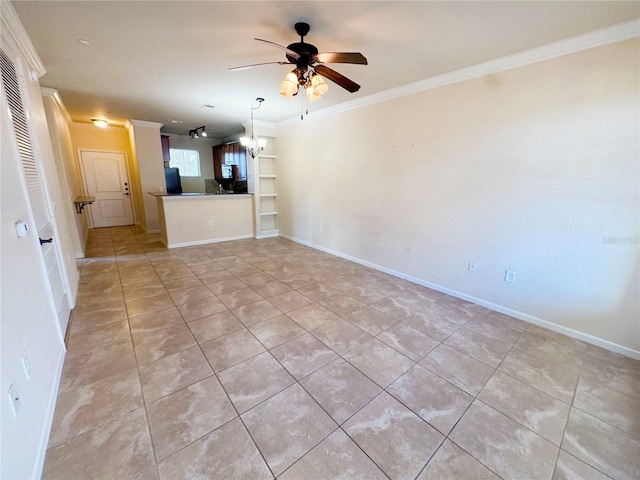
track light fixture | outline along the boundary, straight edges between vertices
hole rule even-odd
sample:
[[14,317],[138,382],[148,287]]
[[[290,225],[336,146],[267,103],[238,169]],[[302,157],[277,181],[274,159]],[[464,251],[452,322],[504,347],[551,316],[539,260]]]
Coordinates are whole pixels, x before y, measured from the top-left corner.
[[255,98],[259,105],[256,107],[251,106],[251,138],[244,136],[239,139],[242,146],[246,147],[248,153],[249,153],[253,159],[266,146],[267,140],[263,138],[256,138],[254,135],[254,130],[253,111],[259,109],[265,98]]
[[[189,131],[189,138],[192,139],[199,138],[199,136],[206,137],[207,137],[207,133],[205,129],[205,126],[201,126]],[[201,130],[203,131],[199,133],[200,129]]]

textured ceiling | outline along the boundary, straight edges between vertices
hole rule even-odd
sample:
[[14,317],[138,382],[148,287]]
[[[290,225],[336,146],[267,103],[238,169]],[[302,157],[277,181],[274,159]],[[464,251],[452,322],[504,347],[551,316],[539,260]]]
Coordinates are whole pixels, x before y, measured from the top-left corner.
[[[317,46],[320,51],[360,51],[368,58],[369,66],[331,65],[337,70],[363,86],[359,92],[350,94],[331,82],[323,99],[310,105],[310,112],[374,93],[629,20],[640,16],[640,2],[612,2],[514,1],[510,2],[334,1],[258,2],[180,1],[79,1],[12,1],[47,70],[40,84],[58,90],[74,121],[87,122],[94,117],[104,117],[119,125],[129,118],[166,124],[162,131],[184,134],[190,129],[204,124],[212,136],[220,138],[240,131],[256,96],[267,99],[254,118],[274,122],[300,115],[301,99],[288,100],[278,95],[280,82],[292,66],[273,65],[229,73],[228,67],[254,63],[285,60],[284,52],[252,39],[258,37],[286,45],[299,40],[292,27],[298,20],[310,23],[311,31],[304,40]],[[180,125],[168,125],[168,119],[182,120]],[[79,39],[89,40],[89,45],[80,44]],[[205,104],[215,105],[213,109],[201,108]]]

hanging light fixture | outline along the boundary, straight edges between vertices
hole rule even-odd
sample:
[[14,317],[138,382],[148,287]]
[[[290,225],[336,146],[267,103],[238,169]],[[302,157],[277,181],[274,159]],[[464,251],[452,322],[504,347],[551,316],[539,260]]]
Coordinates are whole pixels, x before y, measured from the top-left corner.
[[[191,139],[195,139],[200,137],[198,136],[207,137],[207,133],[205,129],[205,126],[201,126],[189,131],[189,138]],[[200,129],[201,130],[203,131],[199,133]]]
[[265,98],[255,98],[259,105],[256,107],[251,106],[251,138],[244,136],[239,139],[242,146],[246,147],[247,151],[253,159],[262,150],[263,150],[266,145],[267,141],[265,138],[256,138],[254,135],[254,128],[253,111],[259,109],[264,99]]

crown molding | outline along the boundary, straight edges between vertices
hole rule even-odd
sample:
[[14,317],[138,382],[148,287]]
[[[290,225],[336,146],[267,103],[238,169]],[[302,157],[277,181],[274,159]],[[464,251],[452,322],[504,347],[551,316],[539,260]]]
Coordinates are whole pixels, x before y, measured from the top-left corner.
[[57,105],[67,124],[70,125],[74,123],[72,118],[70,114],[66,108],[57,90],[46,87],[41,87],[41,92],[42,96],[52,98],[53,102]]
[[138,127],[156,128],[160,129],[164,124],[160,123],[146,121],[131,119],[127,121],[132,125]]
[[[315,111],[304,120],[312,120],[386,101],[396,98],[500,72],[563,56],[584,50],[622,41],[639,36],[640,32],[640,17],[635,19],[597,30],[496,59],[394,88],[337,105]],[[297,116],[277,123],[277,128],[299,123]]]
[[26,60],[31,68],[40,79],[46,72],[45,68],[15,10],[8,0],[2,0],[0,3],[0,16],[1,26],[0,30],[3,34],[8,33],[14,41],[21,54]]

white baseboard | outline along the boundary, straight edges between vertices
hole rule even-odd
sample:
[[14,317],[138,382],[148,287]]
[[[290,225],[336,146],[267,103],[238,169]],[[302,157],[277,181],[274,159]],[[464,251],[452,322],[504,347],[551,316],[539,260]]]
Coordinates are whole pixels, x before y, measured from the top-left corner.
[[474,303],[495,311],[554,331],[629,357],[640,360],[640,351],[579,331],[506,307],[454,290],[412,276],[348,255],[287,235],[280,234],[281,237],[295,242],[354,262],[391,275],[466,301]]
[[166,245],[168,249],[176,248],[202,245],[237,240],[253,238],[253,234],[248,234],[246,235],[242,235],[230,237],[211,239],[189,242],[169,244]]
[[64,343],[62,343],[58,358],[52,389],[51,389],[39,444],[38,451],[35,461],[31,478],[41,478],[48,444],[53,421],[58,394],[66,351]]
[[277,230],[264,231],[255,235],[255,239],[262,239],[279,237],[280,235],[279,230],[275,229]]

